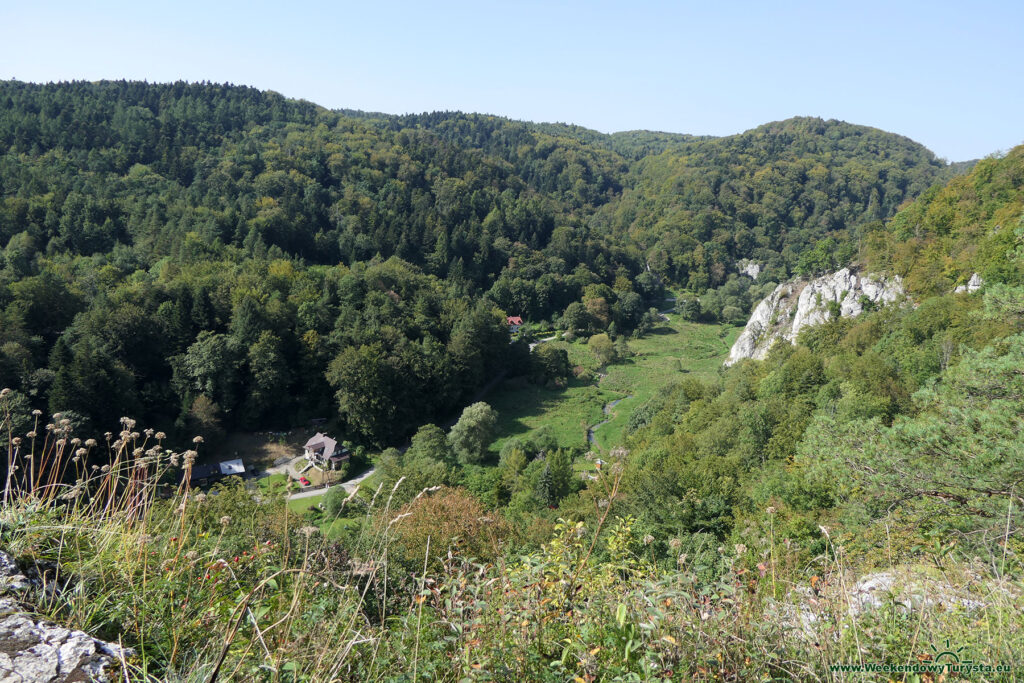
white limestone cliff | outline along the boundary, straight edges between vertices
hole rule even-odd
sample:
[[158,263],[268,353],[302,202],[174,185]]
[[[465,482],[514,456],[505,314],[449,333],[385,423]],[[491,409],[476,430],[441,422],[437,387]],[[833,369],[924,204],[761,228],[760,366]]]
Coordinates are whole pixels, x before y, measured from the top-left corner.
[[865,302],[880,305],[894,302],[903,298],[904,292],[900,278],[896,275],[887,278],[870,275],[861,275],[847,267],[838,271],[810,280],[800,279],[781,284],[755,308],[744,330],[734,344],[725,363],[731,365],[745,358],[764,359],[776,341],[783,339],[793,344],[802,329],[828,321],[837,303],[840,317],[858,316],[864,310]]
[[966,284],[958,286],[954,289],[954,293],[973,293],[983,286],[984,282],[978,273],[974,272]]

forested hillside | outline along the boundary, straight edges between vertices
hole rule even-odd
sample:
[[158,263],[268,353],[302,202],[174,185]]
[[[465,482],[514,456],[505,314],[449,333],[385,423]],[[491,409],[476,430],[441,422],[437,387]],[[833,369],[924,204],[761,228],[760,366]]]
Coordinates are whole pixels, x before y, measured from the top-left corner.
[[183,427],[213,429],[288,423],[340,411],[354,436],[378,443],[407,434],[424,421],[445,417],[496,373],[524,371],[521,357],[504,354],[502,312],[591,332],[627,333],[650,325],[647,308],[660,303],[664,285],[678,284],[707,294],[695,318],[743,317],[760,291],[734,273],[737,258],[758,257],[770,267],[763,280],[788,275],[801,248],[826,235],[850,236],[868,222],[889,217],[899,204],[948,172],[930,153],[905,138],[843,123],[798,119],[719,139],[641,132],[605,135],[573,126],[523,123],[485,116],[445,113],[397,117],[336,112],[249,88],[206,84],[115,82],[33,85],[10,81],[0,85],[0,242],[3,246],[1,380],[35,405],[42,402],[99,426],[128,413]]
[[[43,86],[0,84],[0,385],[0,425],[7,438],[0,546],[39,581],[19,596],[45,617],[133,648],[117,665],[126,680],[705,681],[832,680],[864,663],[934,664],[942,642],[982,666],[1013,665],[1023,650],[1024,312],[1024,150],[952,167],[905,138],[836,121],[793,119],[721,139],[637,132],[607,136],[586,129],[450,112],[399,117],[327,110],[254,89],[202,84],[77,83]],[[327,416],[375,467],[361,485],[291,493],[289,473],[192,487],[192,474],[217,433],[292,425]],[[911,298],[845,318],[834,313],[758,360],[720,366],[746,310],[778,280],[852,263],[902,276]],[[742,258],[767,267],[756,279],[737,273]],[[511,341],[505,315],[521,315],[528,324]],[[686,304],[659,314],[670,288]],[[975,291],[953,291],[976,272],[984,281]],[[486,400],[474,398],[493,378],[505,378]],[[980,680],[1013,680],[1003,669]]]

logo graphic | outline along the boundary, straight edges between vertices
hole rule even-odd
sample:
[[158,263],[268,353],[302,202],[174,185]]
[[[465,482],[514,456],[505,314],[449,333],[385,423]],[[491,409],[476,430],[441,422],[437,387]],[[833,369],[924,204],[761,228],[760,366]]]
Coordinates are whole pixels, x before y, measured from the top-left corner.
[[931,646],[932,651],[936,653],[933,660],[936,664],[944,661],[951,664],[958,664],[969,665],[973,664],[973,660],[961,660],[959,653],[966,649],[962,646],[953,651],[951,648],[951,641],[946,638],[945,645],[945,649],[940,652],[933,643]]

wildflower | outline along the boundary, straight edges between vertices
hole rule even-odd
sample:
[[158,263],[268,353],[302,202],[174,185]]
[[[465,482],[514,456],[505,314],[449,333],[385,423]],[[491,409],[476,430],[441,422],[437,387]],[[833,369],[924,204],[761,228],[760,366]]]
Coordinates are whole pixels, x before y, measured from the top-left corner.
[[19,446],[21,442],[21,438],[19,437],[14,437],[12,440],[14,446]]
[[94,439],[90,438],[85,441],[85,446],[90,448],[94,447],[98,444],[97,443]]
[[747,546],[741,543],[734,546],[735,552],[737,556],[742,555],[747,551]]
[[129,417],[122,417],[120,420],[121,424],[127,429],[131,429],[135,426],[136,422],[135,420]]
[[672,538],[668,543],[669,547],[674,550],[678,550],[682,545],[682,541],[677,538]]
[[112,437],[112,433],[108,431],[104,434],[106,441],[108,441],[109,442]]
[[688,553],[681,553],[677,558],[677,562],[680,567],[684,566],[686,562],[688,557]]
[[766,510],[767,514],[772,515],[774,515],[777,509],[773,506],[769,506]]
[[53,423],[48,423],[45,428],[48,431],[53,431],[56,427],[57,426]]
[[77,445],[81,444],[81,439],[80,439],[76,437],[71,440],[71,444],[74,446],[79,446]]
[[195,450],[186,450],[183,455],[186,468],[187,467],[191,467],[195,461],[198,454]]
[[180,462],[180,455],[176,453],[172,453],[170,456],[170,465],[174,467],[178,466]]
[[0,392],[0,398],[6,398],[12,391],[11,389],[7,388],[3,388]]
[[204,442],[204,440],[202,436],[195,436],[192,440],[194,444],[200,444]]
[[305,526],[301,528],[300,527],[299,532],[308,538],[309,537],[319,532],[318,528],[314,526]]
[[144,430],[144,434],[145,433],[147,437],[152,437],[154,433],[154,430],[150,428]]
[[231,517],[227,515],[225,515],[221,517],[219,521],[222,526],[227,526],[231,521]]
[[158,431],[155,435],[155,439],[162,440],[166,438],[166,434],[162,431]]
[[205,501],[207,497],[206,494],[201,492],[195,496],[195,500],[197,503],[201,503]]
[[34,430],[27,433],[26,436],[27,437],[32,439],[36,438],[37,434]]
[[75,454],[76,458],[80,458],[86,455],[87,455],[87,450],[84,448],[78,448],[75,452]]
[[62,413],[60,412],[56,412],[58,413],[53,414],[53,418],[54,422],[58,422],[64,417]]
[[32,411],[32,415],[36,417],[42,415],[42,411],[39,409],[35,409]]
[[645,545],[649,545],[654,542],[655,539],[653,535],[648,534],[643,537],[643,542]]
[[192,561],[196,560],[198,557],[198,552],[194,550],[190,550],[186,552],[185,556],[187,560]]

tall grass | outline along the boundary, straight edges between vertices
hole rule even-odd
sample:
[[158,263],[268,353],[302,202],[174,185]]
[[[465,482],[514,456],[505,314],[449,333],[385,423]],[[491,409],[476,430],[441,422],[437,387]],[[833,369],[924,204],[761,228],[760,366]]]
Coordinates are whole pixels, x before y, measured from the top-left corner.
[[[521,555],[505,553],[483,563],[461,555],[452,541],[429,536],[422,560],[412,565],[397,558],[405,527],[433,490],[397,510],[392,503],[404,480],[369,497],[367,521],[344,547],[289,510],[282,497],[234,483],[199,492],[186,482],[202,440],[180,452],[167,449],[164,436],[122,419],[121,430],[98,441],[78,441],[61,415],[45,422],[39,413],[25,437],[14,435],[9,411],[3,422],[8,442],[0,544],[41,579],[33,600],[43,616],[132,648],[117,676],[129,681],[385,681],[839,680],[865,677],[830,671],[833,665],[881,662],[902,665],[935,656],[932,647],[949,641],[978,663],[1015,663],[1024,647],[1019,558],[1001,547],[999,571],[973,558],[944,557],[940,568],[891,567],[900,589],[881,595],[875,608],[864,608],[854,559],[830,540],[827,551],[802,568],[786,569],[786,544],[775,537],[745,541],[750,546],[720,547],[726,569],[709,580],[681,552],[671,568],[658,565],[650,550],[655,539],[635,534],[631,518],[618,516],[621,449],[583,496],[594,509],[590,529],[582,521],[562,520],[544,547]],[[1016,680],[1017,673],[982,673],[972,680]]]

